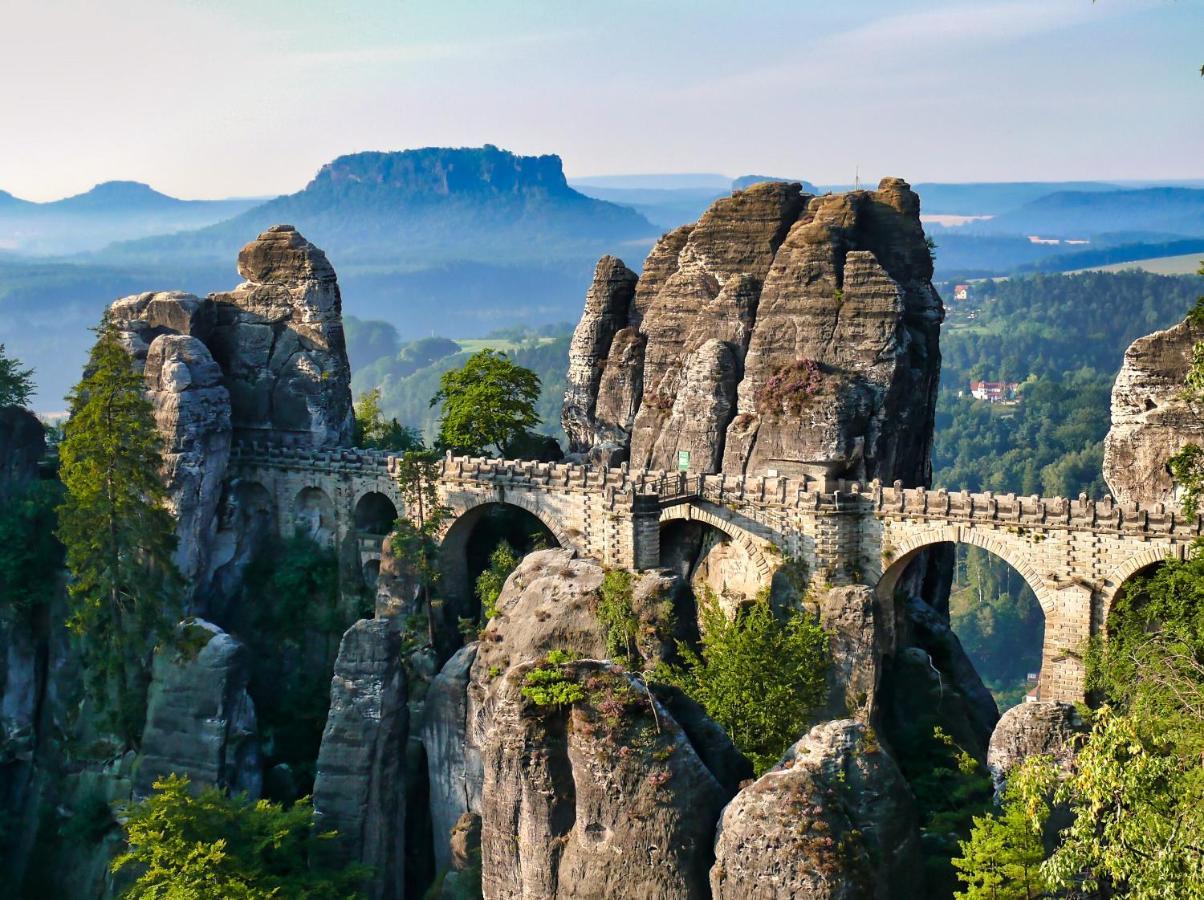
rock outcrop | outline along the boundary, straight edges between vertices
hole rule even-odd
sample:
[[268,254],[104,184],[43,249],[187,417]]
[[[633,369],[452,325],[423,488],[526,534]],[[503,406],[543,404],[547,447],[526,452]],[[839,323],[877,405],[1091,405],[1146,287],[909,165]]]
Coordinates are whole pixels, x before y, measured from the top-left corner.
[[172,773],[189,776],[195,791],[213,785],[259,797],[262,785],[261,761],[254,705],[247,691],[248,661],[245,646],[213,624],[195,618],[181,625],[177,642],[157,652],[148,696],[146,721],[142,736],[141,757],[134,782],[135,797],[150,795],[154,781]]
[[45,451],[45,431],[41,423],[33,413],[19,406],[0,407],[0,500],[4,500],[17,490],[38,477],[38,464]]
[[372,900],[400,899],[404,893],[405,819],[405,754],[408,732],[405,673],[402,665],[400,636],[387,619],[358,620],[343,636],[332,682],[330,708],[318,756],[314,790],[315,819],[322,830],[335,829],[340,833],[332,854],[338,861],[358,861],[372,867],[367,893]]
[[230,397],[222,382],[222,373],[204,344],[196,337],[184,334],[166,334],[155,337],[147,349],[144,373],[159,432],[163,437],[163,468],[169,506],[176,520],[177,547],[173,557],[187,584],[194,590],[202,589],[207,578],[209,555],[218,526],[217,512],[225,481],[231,448]]
[[837,718],[853,716],[868,722],[874,711],[874,705],[883,671],[883,658],[894,653],[893,624],[887,620],[888,612],[878,608],[872,589],[863,585],[830,588],[814,594],[814,602],[821,626],[828,632],[831,664],[828,670],[829,700],[825,711],[828,717]]
[[208,344],[223,372],[231,397],[234,428],[246,436],[318,448],[345,446],[351,442],[354,421],[350,389],[350,367],[347,359],[341,314],[341,297],[335,273],[324,253],[288,225],[275,225],[239,251],[238,270],[246,281],[231,292],[210,295],[213,324]]
[[1176,326],[1139,338],[1126,351],[1123,364],[1114,384],[1111,403],[1111,426],[1104,444],[1103,474],[1115,498],[1123,502],[1175,502],[1175,487],[1167,464],[1169,458],[1190,442],[1204,447],[1204,402],[1189,397],[1185,383],[1193,358],[1195,345],[1204,340],[1204,323],[1197,323],[1190,317]]
[[506,898],[614,897],[662,900],[705,897],[714,824],[728,795],[698,756],[674,718],[621,669],[602,662],[583,661],[564,664],[559,675],[580,688],[581,699],[570,704],[542,705],[524,694],[529,676],[540,664],[523,663],[498,676],[490,737],[484,757],[485,778],[481,812],[484,897]]
[[1012,707],[1002,715],[990,739],[987,756],[987,765],[996,783],[1001,783],[1015,766],[1028,757],[1039,755],[1049,755],[1062,771],[1068,773],[1074,757],[1073,737],[1085,731],[1085,724],[1073,705],[1054,702],[1028,702]]
[[221,614],[222,603],[236,592],[242,572],[261,537],[272,502],[227,477],[232,441],[242,439],[321,448],[350,445],[353,431],[350,373],[343,334],[340,293],[333,268],[322,252],[289,226],[279,224],[242,248],[237,265],[246,281],[232,291],[201,298],[182,292],[147,292],[113,302],[107,313],[144,376],[164,446],[164,473],[179,540],[175,560],[190,590],[192,611]]
[[932,263],[919,218],[919,199],[901,179],[885,179],[877,190],[811,197],[791,183],[762,182],[716,202],[696,223],[666,234],[649,255],[632,297],[625,267],[609,257],[599,264],[570,352],[571,379],[563,417],[573,452],[608,462],[630,459],[632,466],[705,472],[805,474],[816,465],[856,478],[926,484],[940,359],[937,341],[943,308],[931,284]]
[[452,831],[464,815],[480,806],[481,779],[483,771],[478,750],[467,742],[468,710],[468,684],[478,645],[473,642],[452,656],[432,682],[425,699],[421,738],[426,757],[431,826],[436,864],[439,870],[451,869],[453,861]]
[[920,840],[911,794],[895,763],[860,722],[837,720],[818,725],[789,749],[780,764],[741,792],[725,807],[715,843],[715,862],[709,877],[714,900],[775,900],[784,897],[853,900],[863,898],[910,898],[924,895]]

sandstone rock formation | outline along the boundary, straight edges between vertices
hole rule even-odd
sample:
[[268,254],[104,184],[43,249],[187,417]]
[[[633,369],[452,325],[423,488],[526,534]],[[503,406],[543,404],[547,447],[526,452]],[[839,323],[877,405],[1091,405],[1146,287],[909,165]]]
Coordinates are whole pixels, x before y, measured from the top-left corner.
[[1031,702],[1020,704],[1006,711],[1001,717],[990,739],[986,763],[997,783],[1001,783],[1007,776],[1011,769],[1028,757],[1038,755],[1050,755],[1062,771],[1068,773],[1074,757],[1073,737],[1085,730],[1085,725],[1074,706],[1069,704],[1052,702]]
[[341,314],[341,297],[334,271],[323,252],[303,238],[292,226],[277,224],[239,251],[238,271],[247,280],[233,291],[209,296],[214,321],[208,343],[223,372],[231,397],[234,428],[244,434],[272,441],[322,448],[349,445],[354,431],[350,379]]
[[872,589],[863,585],[854,585],[816,592],[813,596],[820,623],[828,634],[832,662],[828,670],[829,700],[825,713],[834,719],[851,715],[868,722],[873,712],[880,679],[883,673],[883,657],[894,653],[893,628],[885,610],[877,609]]
[[863,898],[910,898],[924,895],[919,834],[911,794],[895,763],[860,722],[837,720],[818,725],[786,752],[782,762],[740,793],[725,807],[715,843],[715,862],[709,877],[714,900],[777,900],[784,897],[853,900]]
[[248,663],[245,647],[234,638],[205,620],[194,619],[180,626],[180,646],[162,649],[156,655],[148,698],[146,721],[142,736],[141,757],[134,784],[135,797],[150,795],[154,781],[172,773],[189,776],[195,791],[207,786],[218,786],[258,797],[262,786],[261,764],[254,706],[247,691]]
[[45,431],[41,423],[33,413],[18,406],[0,407],[0,501],[38,477],[38,463],[45,451]]
[[405,811],[404,756],[408,732],[405,673],[402,666],[400,636],[387,619],[360,620],[346,632],[341,643],[331,688],[331,703],[318,758],[314,789],[315,818],[322,830],[335,829],[339,832],[335,854],[339,860],[354,860],[373,867],[366,893],[374,900],[404,896]]
[[279,225],[247,244],[239,254],[239,273],[247,280],[233,291],[201,298],[181,292],[142,293],[114,301],[107,313],[137,364],[143,369],[157,424],[165,443],[164,472],[179,539],[176,561],[194,599],[192,611],[221,613],[221,599],[232,596],[263,531],[270,501],[226,479],[232,440],[249,439],[322,448],[350,445],[353,429],[350,375],[343,334],[340,293],[334,271],[323,253],[288,225]]
[[483,895],[492,898],[705,898],[713,826],[728,795],[700,759],[675,719],[622,670],[601,662],[580,661],[563,666],[563,677],[579,685],[585,699],[568,706],[540,706],[523,694],[524,684],[537,664],[525,663],[498,677],[491,738],[485,749],[482,830]]
[[469,810],[479,808],[483,770],[477,749],[467,743],[468,707],[468,689],[470,674],[477,650],[477,643],[472,643],[457,651],[434,679],[426,696],[421,732],[421,738],[426,755],[432,837],[437,869],[450,869],[453,861],[451,838],[454,827]]
[[1138,339],[1126,351],[1123,365],[1114,383],[1111,406],[1111,427],[1105,440],[1103,474],[1114,496],[1122,502],[1175,502],[1175,488],[1167,465],[1168,459],[1188,443],[1204,446],[1204,403],[1190,399],[1185,390],[1185,381],[1192,362],[1194,346],[1204,339],[1204,323],[1197,324],[1189,318],[1175,326]]
[[207,576],[208,557],[217,528],[217,509],[221,498],[231,447],[230,400],[221,372],[204,344],[195,336],[166,333],[155,338],[148,347],[144,371],[148,394],[154,407],[157,428],[164,438],[163,467],[169,506],[177,522],[177,547],[173,557],[187,584],[197,590]]
[[810,198],[795,183],[759,183],[716,202],[696,223],[665,235],[650,254],[629,302],[630,280],[616,259],[600,263],[572,344],[564,420],[572,451],[612,463],[627,457],[633,466],[675,470],[687,451],[689,471],[803,474],[817,464],[856,478],[926,484],[930,475],[929,454],[940,358],[937,340],[943,308],[931,284],[932,263],[919,220],[919,199],[901,179],[884,179],[877,190]]

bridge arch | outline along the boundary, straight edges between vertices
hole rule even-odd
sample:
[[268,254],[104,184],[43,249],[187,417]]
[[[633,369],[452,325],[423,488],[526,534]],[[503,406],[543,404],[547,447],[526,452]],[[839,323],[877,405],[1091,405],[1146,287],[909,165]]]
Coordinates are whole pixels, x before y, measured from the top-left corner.
[[[924,549],[945,543],[966,544],[982,548],[1010,565],[1026,582],[1033,591],[1044,614],[1048,616],[1053,608],[1055,590],[1041,577],[1022,541],[1008,541],[996,533],[955,525],[944,525],[917,529],[888,528],[884,535],[884,569],[877,582],[876,593],[880,600],[891,600],[899,582],[909,565]],[[886,552],[891,554],[888,561],[885,557]]]
[[[759,588],[769,585],[776,567],[770,560],[763,548],[768,542],[731,519],[723,507],[706,508],[694,503],[676,505],[663,510],[660,517],[660,523],[663,541],[666,526],[680,522],[697,522],[716,530],[725,536],[743,553],[754,572]],[[662,546],[662,559],[667,548]]]
[[389,497],[379,491],[369,490],[361,495],[354,506],[353,517],[356,530],[361,533],[384,537],[391,531],[394,523],[398,517],[397,507]]
[[561,526],[538,504],[519,494],[502,498],[495,494],[466,497],[449,504],[454,516],[444,530],[439,548],[438,563],[440,576],[435,595],[444,601],[440,609],[432,611],[438,620],[436,627],[441,654],[458,647],[460,619],[476,619],[480,614],[479,602],[475,594],[476,577],[488,567],[490,553],[504,539],[521,556],[541,546],[578,549]]
[[1183,558],[1164,545],[1153,545],[1126,559],[1111,570],[1104,580],[1100,595],[1100,605],[1099,626],[1101,631],[1106,633],[1107,620],[1113,608],[1127,586],[1133,578],[1157,567],[1173,558]]
[[295,496],[293,506],[293,522],[295,530],[309,537],[320,545],[329,546],[335,542],[338,534],[338,523],[335,505],[329,494],[321,486],[311,485],[302,488]]

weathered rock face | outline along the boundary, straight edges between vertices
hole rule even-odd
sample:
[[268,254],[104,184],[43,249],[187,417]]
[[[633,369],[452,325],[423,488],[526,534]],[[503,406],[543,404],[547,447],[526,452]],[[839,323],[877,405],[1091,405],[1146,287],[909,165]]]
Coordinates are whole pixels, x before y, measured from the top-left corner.
[[1111,427],[1105,440],[1103,474],[1114,496],[1122,502],[1175,502],[1174,487],[1167,464],[1168,459],[1188,443],[1204,446],[1204,403],[1190,400],[1185,393],[1185,380],[1190,369],[1195,344],[1204,340],[1204,324],[1195,324],[1189,319],[1168,329],[1138,339],[1126,351],[1123,365],[1114,383],[1111,406]]
[[156,426],[164,438],[163,465],[169,507],[176,518],[178,543],[173,559],[192,590],[203,588],[208,568],[208,558],[218,524],[216,515],[225,480],[231,445],[230,400],[220,370],[205,346],[196,336],[165,333],[153,339],[147,351],[144,371],[148,395],[154,407]]
[[45,432],[41,423],[33,413],[19,406],[0,407],[0,500],[10,496],[13,491],[38,477],[38,463],[45,451]]
[[1032,702],[1020,704],[1006,711],[1001,717],[990,739],[987,757],[987,765],[997,783],[1005,779],[1010,771],[1027,757],[1038,755],[1050,755],[1063,772],[1068,773],[1074,757],[1073,737],[1085,730],[1085,725],[1074,706],[1069,704],[1052,702]]
[[923,872],[918,828],[910,792],[893,759],[867,734],[865,726],[850,719],[819,724],[789,750],[780,764],[737,795],[724,810],[715,844],[715,862],[709,878],[715,900],[776,900],[780,898],[906,898],[923,896]]
[[591,446],[600,440],[593,426],[598,387],[615,335],[627,322],[638,276],[614,257],[606,256],[597,264],[593,282],[587,294],[585,311],[572,337],[563,420],[570,443],[576,446]]
[[[580,373],[566,397],[565,422],[573,451],[612,463],[627,456],[633,466],[675,470],[687,450],[690,471],[805,473],[811,464],[823,463],[854,478],[926,484],[940,358],[937,340],[944,309],[931,284],[931,259],[919,220],[919,200],[904,181],[886,178],[876,190],[811,198],[796,183],[761,183],[716,202],[697,222],[664,236],[647,259],[625,321],[619,317],[628,288],[614,289],[615,260],[600,264],[570,356],[570,369]],[[587,391],[604,356],[594,395]]]
[[171,773],[188,775],[195,790],[214,785],[258,797],[262,786],[261,763],[254,705],[247,691],[248,661],[244,645],[209,622],[195,619],[181,625],[184,650],[170,648],[157,653],[148,697],[147,716],[142,738],[141,757],[134,784],[135,796],[149,796],[154,781]]
[[832,588],[814,595],[820,622],[830,636],[831,665],[828,670],[829,688],[828,717],[854,716],[866,722],[872,714],[883,667],[883,656],[894,654],[893,629],[885,618],[890,613],[877,607],[872,589],[863,585]]
[[727,796],[667,710],[654,701],[620,669],[604,663],[584,661],[564,665],[563,677],[580,685],[585,699],[568,706],[540,706],[521,694],[532,663],[519,664],[497,679],[497,700],[484,760],[485,779],[481,813],[482,827],[483,896],[494,898],[699,898],[707,896],[706,881],[714,823]]
[[272,441],[322,448],[349,445],[354,430],[349,371],[341,314],[341,297],[334,271],[323,252],[303,238],[291,225],[276,225],[243,248],[239,255],[239,273],[247,280],[232,292],[209,295],[213,310],[213,325],[208,344],[224,374],[231,397],[234,429]]
[[482,771],[478,750],[467,743],[468,707],[468,689],[470,674],[477,650],[477,643],[466,646],[453,655],[433,681],[426,696],[421,734],[428,766],[429,799],[434,851],[438,870],[449,869],[453,864],[452,830],[469,809],[479,808]]
[[321,829],[337,829],[339,836],[334,853],[337,859],[362,862],[373,868],[367,893],[370,898],[402,898],[404,889],[405,817],[405,753],[408,731],[405,672],[402,665],[400,636],[386,619],[360,620],[343,635],[331,688],[331,702],[317,763],[314,791],[315,817]]

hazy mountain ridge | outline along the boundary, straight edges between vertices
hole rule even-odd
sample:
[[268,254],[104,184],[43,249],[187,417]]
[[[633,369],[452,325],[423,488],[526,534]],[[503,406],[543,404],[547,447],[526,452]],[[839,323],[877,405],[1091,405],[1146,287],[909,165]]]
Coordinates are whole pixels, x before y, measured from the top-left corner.
[[184,200],[164,194],[143,183],[134,181],[109,181],[97,185],[83,193],[49,202],[33,202],[0,190],[0,248],[27,254],[60,255],[94,251],[115,240],[131,239],[203,227],[232,217],[262,201],[254,198],[234,198],[222,200]]
[[357,262],[415,267],[460,260],[497,263],[546,262],[600,255],[633,240],[650,245],[658,229],[632,209],[585,196],[567,185],[559,156],[523,157],[488,145],[481,148],[427,148],[394,152],[366,152],[342,156],[324,166],[302,191],[265,202],[227,221],[191,233],[118,244],[105,251],[111,258],[167,260],[188,257],[226,258],[252,235],[271,225],[286,222],[297,227],[341,265]]

